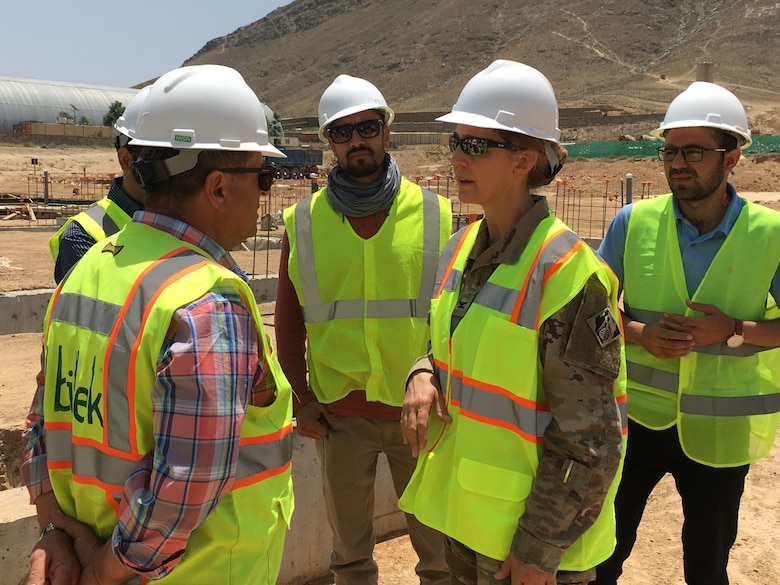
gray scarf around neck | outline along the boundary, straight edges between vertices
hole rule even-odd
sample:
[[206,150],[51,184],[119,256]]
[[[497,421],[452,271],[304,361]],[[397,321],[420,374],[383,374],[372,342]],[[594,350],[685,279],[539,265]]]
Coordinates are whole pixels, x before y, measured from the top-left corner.
[[401,179],[401,172],[395,160],[386,152],[384,164],[386,169],[385,175],[376,182],[368,185],[359,184],[352,181],[339,166],[334,167],[329,174],[326,192],[328,200],[335,211],[347,216],[358,217],[365,217],[390,208],[400,187]]

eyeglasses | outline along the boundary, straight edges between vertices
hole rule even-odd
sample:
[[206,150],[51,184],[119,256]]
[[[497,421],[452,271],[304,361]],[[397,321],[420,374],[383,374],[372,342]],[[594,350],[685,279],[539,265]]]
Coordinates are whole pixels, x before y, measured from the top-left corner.
[[276,169],[273,167],[265,167],[261,168],[251,167],[240,167],[236,168],[229,168],[217,169],[222,172],[227,173],[258,173],[258,186],[261,191],[269,191],[274,181],[276,173]]
[[703,158],[704,152],[710,151],[715,152],[726,152],[730,149],[722,148],[708,148],[695,146],[681,147],[666,146],[657,148],[659,160],[666,162],[672,162],[680,151],[682,153],[683,159],[687,162],[700,162]]
[[459,146],[466,155],[474,157],[480,156],[486,153],[489,148],[501,148],[516,151],[522,149],[518,146],[483,138],[471,137],[457,138],[454,134],[449,137],[449,150],[454,153]]
[[351,139],[354,130],[357,130],[359,136],[365,139],[373,138],[379,135],[384,124],[383,119],[376,119],[359,122],[355,124],[344,124],[327,128],[327,135],[337,144],[344,143]]

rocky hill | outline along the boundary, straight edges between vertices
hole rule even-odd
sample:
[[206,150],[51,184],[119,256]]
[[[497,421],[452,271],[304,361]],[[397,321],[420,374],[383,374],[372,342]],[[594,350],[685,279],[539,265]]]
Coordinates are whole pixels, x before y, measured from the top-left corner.
[[754,115],[772,123],[780,112],[780,3],[770,0],[489,0],[440,0],[432,3],[415,0],[297,0],[228,35],[211,41],[184,64],[218,63],[238,68],[261,97],[282,117],[315,115],[320,94],[338,74],[347,73],[373,80],[397,111],[432,111],[450,108],[465,81],[495,58],[515,59],[539,68],[551,79],[563,107],[604,105],[630,113],[663,112],[670,99],[695,79],[698,63],[710,62],[715,81],[735,90]]

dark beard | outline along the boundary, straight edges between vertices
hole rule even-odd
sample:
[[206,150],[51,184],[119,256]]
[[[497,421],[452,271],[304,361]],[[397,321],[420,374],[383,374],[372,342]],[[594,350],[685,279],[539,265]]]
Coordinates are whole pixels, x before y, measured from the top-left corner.
[[[682,188],[678,185],[670,187],[674,197],[680,201],[700,201],[705,200],[711,196],[721,184],[724,174],[724,158],[721,156],[720,160],[715,170],[707,176],[703,178],[696,174],[697,184]],[[673,171],[669,171],[669,179],[673,178],[676,173]]]
[[374,174],[382,167],[382,163],[377,163],[373,161],[369,161],[361,158],[360,160],[353,162],[342,168],[347,175],[352,178],[362,178],[370,176]]

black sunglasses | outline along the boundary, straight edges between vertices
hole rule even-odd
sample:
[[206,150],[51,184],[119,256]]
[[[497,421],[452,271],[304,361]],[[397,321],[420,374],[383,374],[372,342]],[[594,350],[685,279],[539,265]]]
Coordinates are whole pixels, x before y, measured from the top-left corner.
[[466,155],[474,157],[480,156],[486,153],[489,148],[501,148],[516,151],[523,149],[513,144],[498,142],[490,139],[474,137],[466,137],[459,139],[454,134],[449,137],[449,150],[454,153],[459,146]]
[[682,153],[683,159],[687,162],[699,162],[703,159],[704,153],[709,151],[716,152],[726,152],[730,149],[722,148],[708,148],[696,146],[682,147],[666,146],[657,148],[659,160],[666,162],[672,162],[676,157],[678,152]]
[[276,173],[276,168],[268,166],[263,168],[249,167],[228,168],[218,169],[222,172],[227,173],[258,173],[258,186],[261,191],[269,191],[274,181]]
[[359,122],[355,124],[344,124],[328,128],[327,133],[334,143],[346,143],[352,136],[355,129],[360,136],[365,139],[373,138],[379,135],[384,124],[383,119],[376,119]]

